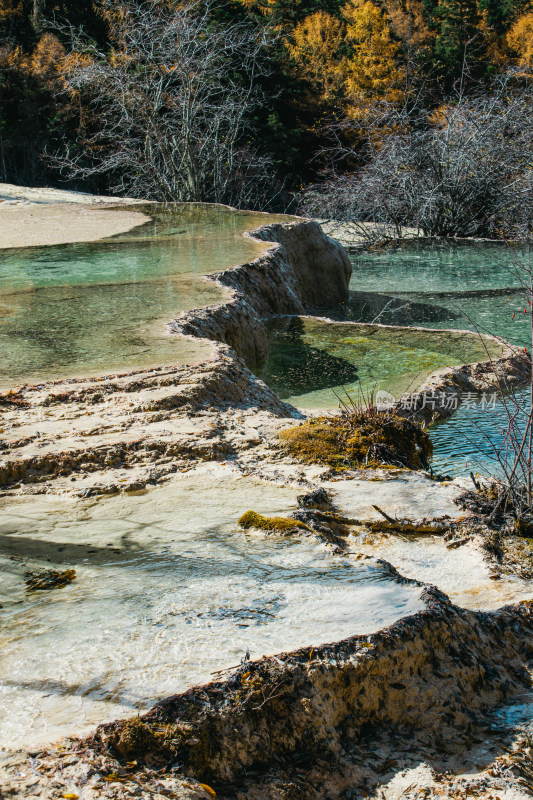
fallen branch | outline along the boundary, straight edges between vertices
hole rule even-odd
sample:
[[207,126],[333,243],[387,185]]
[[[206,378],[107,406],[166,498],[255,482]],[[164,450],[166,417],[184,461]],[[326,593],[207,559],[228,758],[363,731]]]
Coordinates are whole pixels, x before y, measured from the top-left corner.
[[382,510],[379,506],[373,505],[373,508],[384,517],[385,521],[370,522],[365,524],[373,531],[391,531],[405,533],[424,535],[442,534],[449,529],[449,523],[442,520],[450,518],[447,517],[436,520],[430,520],[424,519],[418,523],[408,519],[395,519]]

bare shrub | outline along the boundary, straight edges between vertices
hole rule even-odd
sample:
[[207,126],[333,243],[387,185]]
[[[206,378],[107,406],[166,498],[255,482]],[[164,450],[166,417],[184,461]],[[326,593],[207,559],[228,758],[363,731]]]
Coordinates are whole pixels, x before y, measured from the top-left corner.
[[[416,102],[399,109],[387,108],[373,118],[366,132],[369,144],[364,166],[354,173],[337,175],[306,191],[302,207],[308,215],[351,223],[358,234],[403,237],[406,227],[414,228],[423,235],[444,237],[465,236],[490,237],[503,232],[508,236],[529,236],[533,222],[533,94],[531,81],[526,77],[507,72],[488,91],[470,98],[461,95],[431,113]],[[339,145],[331,151],[335,159],[360,160],[362,155],[339,141]],[[378,135],[380,128],[390,131],[385,135]]]
[[77,139],[52,156],[56,166],[71,179],[106,175],[111,191],[162,201],[211,201],[243,206],[262,204],[273,191],[272,173],[268,160],[259,156],[247,139],[252,111],[263,101],[257,78],[266,69],[263,53],[267,39],[264,29],[244,22],[222,26],[213,21],[209,5],[152,4],[126,0],[117,4],[107,1],[104,6],[112,47],[105,53],[78,30],[68,29],[72,50],[63,63],[64,90],[80,113]]

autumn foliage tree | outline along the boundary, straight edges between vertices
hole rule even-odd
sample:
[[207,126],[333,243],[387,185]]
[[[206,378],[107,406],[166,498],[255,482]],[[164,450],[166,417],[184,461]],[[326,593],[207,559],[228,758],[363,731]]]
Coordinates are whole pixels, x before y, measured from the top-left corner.
[[507,42],[510,48],[515,51],[521,62],[526,66],[533,67],[533,12],[522,15],[518,18],[509,31],[507,35]]
[[386,123],[392,131],[383,142],[374,143],[371,136],[365,162],[361,168],[350,174],[337,175],[306,193],[306,211],[317,216],[354,223],[371,221],[377,224],[379,236],[383,231],[399,239],[405,227],[416,228],[427,236],[492,236],[503,233],[509,237],[526,237],[533,231],[533,94],[530,81],[511,73],[498,79],[489,91],[474,97],[460,96],[431,113],[421,104],[388,110]]
[[312,85],[325,99],[329,99],[334,92],[338,90],[342,77],[340,51],[343,40],[343,33],[340,21],[330,14],[323,11],[319,11],[307,17],[296,25],[289,40],[286,44],[288,52],[298,74]]
[[[54,136],[55,124],[59,125],[63,113],[57,108],[54,98],[54,89],[58,81],[57,66],[64,54],[64,49],[57,37],[50,33],[44,33],[30,53],[25,53],[21,47],[11,45],[5,41],[0,47],[0,156],[0,177],[5,181],[15,181],[31,183],[39,182],[43,173],[42,164],[42,150]],[[42,133],[38,140],[35,135],[36,130]]]
[[401,81],[401,69],[397,63],[398,45],[392,40],[391,33],[385,14],[370,0],[350,0],[342,9],[343,16],[346,21],[346,36],[351,50],[344,62],[345,80],[346,90],[349,97],[384,98],[394,99],[397,95],[398,86]]
[[[495,76],[515,64],[529,75],[533,61],[533,0],[215,0],[187,0],[189,8],[206,15],[206,23],[194,47],[204,47],[203,65],[217,64],[208,83],[218,90],[214,125],[204,122],[205,136],[212,131],[219,156],[211,168],[209,158],[199,157],[224,191],[207,189],[208,179],[189,180],[190,190],[178,189],[175,177],[161,179],[175,188],[151,188],[155,196],[230,198],[229,185],[251,186],[255,174],[257,187],[269,184],[276,195],[281,180],[286,188],[282,208],[287,207],[292,192],[317,179],[338,144],[349,145],[350,157],[335,164],[337,169],[351,169],[368,157],[366,130],[372,129],[372,144],[379,145],[398,130],[393,124],[375,125],[385,105],[400,109],[421,102],[428,114],[448,101],[459,88],[468,94],[479,93]],[[126,3],[103,0],[0,0],[0,179],[16,182],[39,183],[57,181],[57,166],[43,154],[57,151],[60,140],[68,144],[61,175],[72,187],[101,192],[111,188],[133,191],[132,174],[150,175],[149,164],[133,167],[126,154],[109,169],[96,168],[96,153],[109,152],[110,140],[97,136],[108,128],[99,124],[99,110],[119,111],[99,94],[98,80],[88,80],[100,70],[102,92],[114,83],[128,86],[127,100],[135,105],[149,130],[155,126],[134,92],[135,79],[142,85],[148,74],[146,60],[122,62],[116,40],[117,18]],[[225,33],[230,43],[237,26],[268,30],[259,71],[252,69],[254,89],[250,91],[248,66],[235,69],[237,57],[211,57]],[[187,80],[178,88],[180,69],[172,69],[160,83],[175,105],[162,103],[160,123],[178,126],[176,110],[186,95]],[[160,15],[187,10],[181,0],[137,0],[133,4]],[[279,181],[253,171],[269,160],[277,171]],[[85,79],[74,87],[72,67],[85,63]],[[167,155],[164,161],[152,160],[158,168],[172,172],[174,160]],[[69,90],[58,94],[57,88],[66,77]],[[246,93],[246,112],[241,115],[242,90]],[[71,38],[72,31],[83,29],[85,36]],[[123,35],[135,39],[135,26]],[[205,188],[192,190],[194,181]]]

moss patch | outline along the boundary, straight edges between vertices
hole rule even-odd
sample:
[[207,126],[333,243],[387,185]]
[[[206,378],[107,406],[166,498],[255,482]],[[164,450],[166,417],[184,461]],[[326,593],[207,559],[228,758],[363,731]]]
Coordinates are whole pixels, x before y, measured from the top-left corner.
[[109,743],[120,757],[124,759],[138,759],[144,761],[148,759],[166,761],[172,756],[176,748],[172,746],[172,739],[168,731],[157,731],[138,718],[131,718],[118,723],[117,729],[109,739]]
[[420,469],[427,469],[433,450],[429,435],[420,424],[391,413],[357,409],[347,413],[308,420],[301,425],[281,431],[280,439],[284,447],[291,455],[304,462],[325,464],[337,469],[366,466],[373,467],[384,464]]
[[245,529],[256,528],[271,532],[288,532],[298,528],[311,531],[312,529],[306,524],[297,520],[283,517],[266,517],[254,511],[250,510],[242,515],[238,522],[239,526]]

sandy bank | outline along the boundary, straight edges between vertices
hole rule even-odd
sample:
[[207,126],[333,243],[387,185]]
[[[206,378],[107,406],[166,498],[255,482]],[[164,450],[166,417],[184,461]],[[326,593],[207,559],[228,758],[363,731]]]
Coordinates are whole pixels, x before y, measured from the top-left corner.
[[55,204],[39,205],[5,202],[0,202],[0,249],[93,241],[126,232],[151,220],[147,215],[134,211],[103,209],[79,205]]
[[143,202],[135,199],[92,195],[60,189],[23,187],[9,184],[0,184],[0,249],[9,248],[60,244],[92,241],[126,232],[137,226],[149,221],[150,217],[140,212],[105,208],[101,206],[110,204],[133,205]]
[[64,190],[50,187],[27,187],[0,183],[0,201],[6,201],[18,203],[50,204],[69,203],[88,205],[101,205],[111,203],[125,205],[146,204],[146,200],[113,196],[103,196],[68,190]]

